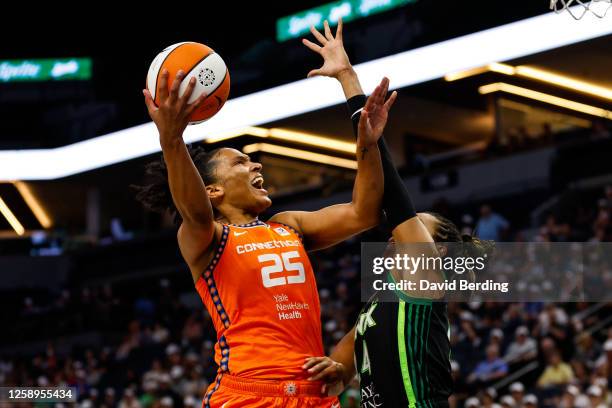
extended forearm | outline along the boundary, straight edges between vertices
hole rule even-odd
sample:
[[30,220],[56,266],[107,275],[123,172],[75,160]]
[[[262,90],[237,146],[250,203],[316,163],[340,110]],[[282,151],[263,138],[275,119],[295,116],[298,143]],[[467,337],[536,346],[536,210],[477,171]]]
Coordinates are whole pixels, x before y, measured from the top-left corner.
[[197,169],[192,160],[186,145],[181,138],[173,140],[167,141],[162,138],[162,153],[167,167],[169,184],[174,203],[183,220],[201,225],[210,225],[212,228],[213,216],[212,207],[205,188],[205,185]]
[[354,348],[355,328],[354,328],[346,334],[336,346],[330,356],[331,359],[339,363],[343,364],[344,368],[342,381],[345,386],[352,380],[356,373],[356,369],[354,363]]
[[383,172],[380,153],[377,144],[363,145],[358,143],[356,152],[358,167],[353,192],[352,206],[359,219],[365,221],[369,226],[373,226],[378,223],[384,190],[384,183]]

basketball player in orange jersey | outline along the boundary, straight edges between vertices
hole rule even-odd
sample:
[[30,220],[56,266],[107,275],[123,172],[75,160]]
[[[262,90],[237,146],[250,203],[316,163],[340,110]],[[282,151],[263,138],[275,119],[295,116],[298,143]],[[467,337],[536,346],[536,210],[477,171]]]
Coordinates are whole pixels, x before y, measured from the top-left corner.
[[203,403],[205,408],[264,407],[339,407],[337,399],[321,395],[322,384],[306,381],[307,374],[301,369],[305,357],[323,354],[319,299],[313,272],[306,251],[330,246],[378,224],[383,187],[381,162],[377,144],[396,96],[384,101],[389,81],[384,79],[368,100],[359,122],[356,155],[358,168],[351,202],[332,206],[313,212],[290,211],[277,214],[267,222],[259,220],[258,215],[272,204],[264,185],[262,166],[238,150],[223,147],[206,153],[199,149],[189,149],[181,139],[190,114],[201,99],[190,105],[186,103],[195,86],[192,81],[182,97],[178,91],[185,73],[179,72],[169,90],[166,70],[161,75],[159,87],[160,103],[156,107],[149,92],[144,89],[145,101],[150,115],[158,129],[164,159],[146,166],[153,183],[139,188],[138,199],[151,209],[172,211],[179,226],[178,241],[181,252],[191,271],[196,288],[213,319],[218,341],[215,347],[215,359],[219,366],[218,375],[207,391]]

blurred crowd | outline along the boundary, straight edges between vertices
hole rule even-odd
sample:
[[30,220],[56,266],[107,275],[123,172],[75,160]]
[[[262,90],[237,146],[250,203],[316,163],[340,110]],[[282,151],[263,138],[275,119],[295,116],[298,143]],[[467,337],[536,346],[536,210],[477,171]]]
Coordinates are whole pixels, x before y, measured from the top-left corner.
[[[25,298],[13,315],[15,330],[0,339],[0,386],[70,386],[78,389],[78,407],[135,408],[180,407],[200,407],[204,392],[216,373],[213,348],[216,338],[210,318],[190,285],[188,272],[175,275],[89,287],[66,289],[54,296]],[[451,329],[452,369],[456,391],[451,400],[451,407],[520,408],[544,407],[599,408],[612,406],[612,353],[611,304],[581,303],[502,303],[473,301],[468,303],[448,303]],[[317,273],[321,303],[324,344],[327,353],[353,325],[360,308],[360,239],[354,239],[335,248],[311,254]],[[578,234],[599,242],[611,240],[610,210],[612,206],[612,187],[608,187],[592,208],[576,216],[576,223],[558,221],[553,213],[532,239],[544,241],[568,241]],[[464,214],[460,223],[463,232],[498,240],[526,240],[504,217],[485,204],[478,214]],[[342,396],[343,407],[359,407],[359,386],[355,382]],[[33,344],[31,348],[11,349],[17,341],[21,345]],[[40,333],[51,333],[40,348]],[[83,342],[74,336],[90,334]]]

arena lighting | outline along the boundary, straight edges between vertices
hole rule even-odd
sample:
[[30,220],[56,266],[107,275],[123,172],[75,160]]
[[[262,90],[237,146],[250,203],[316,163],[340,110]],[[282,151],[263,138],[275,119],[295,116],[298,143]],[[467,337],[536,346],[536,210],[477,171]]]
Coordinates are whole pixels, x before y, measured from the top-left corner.
[[5,203],[0,196],[0,212],[6,219],[18,235],[24,235],[25,229]]
[[[355,67],[365,90],[374,89],[384,74],[391,79],[391,88],[395,89],[442,77],[447,73],[485,65],[495,61],[503,61],[552,49],[606,35],[612,34],[611,18],[572,20],[568,15],[548,13],[542,15],[360,64]],[[45,150],[16,150],[0,151],[0,181],[57,179],[158,152],[160,148],[155,127],[151,122],[71,145]],[[190,143],[242,128],[271,122],[338,104],[344,101],[343,94],[333,79],[313,77],[230,100],[218,114],[202,125],[189,127],[184,134],[184,141]]]
[[52,222],[40,203],[33,194],[29,187],[26,183],[20,182],[19,181],[14,183],[14,185],[17,189],[28,206],[40,224],[45,228],[49,228],[52,226]]
[[527,66],[518,66],[515,70],[516,74],[522,76],[570,89],[605,99],[612,100],[612,89],[595,85],[589,82],[578,80],[567,76],[556,74],[543,70]]
[[539,92],[533,90],[504,83],[493,83],[479,87],[479,92],[482,94],[487,94],[495,92],[503,92],[520,96],[539,101],[564,108],[587,114],[612,120],[612,112],[604,109],[547,94]]
[[238,131],[217,137],[213,137],[205,139],[206,143],[216,143],[238,137],[246,135],[283,140],[317,147],[325,149],[334,150],[349,153],[355,153],[356,149],[355,143],[347,142],[325,136],[279,128],[248,127]]
[[340,167],[355,170],[357,169],[357,163],[356,161],[313,152],[265,143],[255,143],[243,147],[243,152],[247,154],[258,152],[262,152],[284,156],[292,158]]
[[612,89],[596,85],[589,82],[576,79],[568,76],[557,74],[544,70],[528,66],[518,66],[514,67],[503,63],[491,63],[486,66],[453,73],[445,75],[445,80],[450,82],[486,72],[495,72],[507,75],[515,75],[525,77],[558,86],[610,100],[612,100]]

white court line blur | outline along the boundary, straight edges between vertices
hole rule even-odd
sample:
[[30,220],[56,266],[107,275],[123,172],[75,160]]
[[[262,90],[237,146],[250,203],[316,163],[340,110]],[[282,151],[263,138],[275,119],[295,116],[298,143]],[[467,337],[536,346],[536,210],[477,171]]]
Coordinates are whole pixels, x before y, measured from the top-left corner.
[[[365,90],[372,90],[384,75],[390,78],[392,89],[400,88],[441,77],[448,73],[476,67],[499,61],[505,61],[606,35],[612,34],[612,14],[603,19],[588,16],[578,21],[573,20],[567,13],[557,14],[551,12],[542,15],[501,26],[360,64],[355,67]],[[56,179],[139,157],[161,151],[154,123],[148,123],[59,148],[40,150],[12,150],[0,151],[0,181]],[[334,105],[344,101],[340,88],[331,78],[314,78],[302,80],[229,100],[219,114],[208,121],[188,128],[184,135],[185,141],[189,143],[216,136],[238,128],[259,125]],[[126,90],[126,92],[139,92],[139,90]]]

